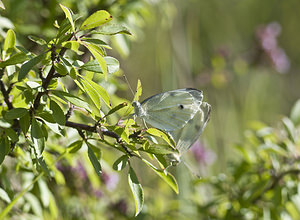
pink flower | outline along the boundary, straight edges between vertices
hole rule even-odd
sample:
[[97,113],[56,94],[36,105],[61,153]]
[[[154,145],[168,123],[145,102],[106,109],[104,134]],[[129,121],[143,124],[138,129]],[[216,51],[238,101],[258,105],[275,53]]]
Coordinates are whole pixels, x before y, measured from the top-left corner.
[[192,146],[190,150],[193,154],[196,160],[199,164],[203,164],[207,165],[211,164],[215,161],[216,157],[216,154],[212,151],[208,149],[207,149],[198,141],[196,141]]

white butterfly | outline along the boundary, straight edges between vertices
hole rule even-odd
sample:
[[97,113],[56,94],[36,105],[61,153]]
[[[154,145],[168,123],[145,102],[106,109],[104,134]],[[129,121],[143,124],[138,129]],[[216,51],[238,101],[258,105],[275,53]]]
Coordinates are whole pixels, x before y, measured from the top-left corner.
[[176,144],[176,148],[179,153],[167,155],[167,161],[173,165],[180,163],[180,156],[188,150],[194,142],[198,139],[209,120],[209,118],[211,107],[208,103],[202,102],[203,96],[203,92],[196,89],[187,88],[185,89],[180,89],[166,92],[155,95],[148,98],[142,102],[133,102],[134,111],[136,116],[140,118],[147,127],[152,127],[157,128],[166,132],[173,138]]

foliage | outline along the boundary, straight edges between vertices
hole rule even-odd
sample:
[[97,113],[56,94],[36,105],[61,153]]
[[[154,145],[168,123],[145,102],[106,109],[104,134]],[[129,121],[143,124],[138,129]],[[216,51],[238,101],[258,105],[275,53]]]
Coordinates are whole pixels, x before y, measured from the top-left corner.
[[[103,171],[102,166],[104,162],[102,150],[103,146],[107,146],[112,149],[121,152],[121,156],[115,160],[113,167],[118,171],[126,172],[125,167],[129,166],[128,181],[136,203],[136,216],[142,210],[144,199],[143,189],[131,164],[131,158],[139,158],[178,193],[176,179],[170,173],[157,168],[145,158],[145,153],[152,157],[172,153],[167,144],[172,142],[164,135],[162,139],[166,144],[159,146],[153,151],[151,139],[145,137],[145,133],[150,134],[150,130],[139,130],[133,119],[128,118],[131,108],[126,107],[126,102],[118,103],[119,98],[107,91],[112,85],[117,87],[118,81],[119,63],[117,59],[107,55],[106,49],[112,49],[99,35],[131,34],[126,28],[117,23],[111,24],[112,16],[105,10],[98,10],[83,21],[66,6],[60,5],[66,19],[55,23],[57,30],[56,36],[48,41],[32,35],[28,38],[39,45],[41,53],[37,54],[27,51],[24,47],[16,45],[16,35],[12,29],[8,30],[4,42],[2,52],[0,89],[2,93],[1,122],[1,152],[2,188],[2,198],[8,206],[2,206],[1,218],[5,217],[19,200],[23,199],[18,207],[31,214],[37,216],[45,215],[42,210],[41,205],[48,209],[53,218],[57,215],[56,199],[47,185],[43,176],[50,180],[55,180],[57,184],[68,184],[63,169],[58,167],[59,161],[65,159],[71,164],[76,161],[74,154],[81,154],[84,158],[88,158],[96,174],[101,178]],[[11,165],[24,179],[27,175],[27,184],[22,184],[16,197],[6,170]],[[151,133],[163,133],[152,128]],[[12,157],[14,161],[6,163],[8,157]],[[99,180],[95,179],[93,184],[99,185]],[[37,187],[40,193],[34,193]],[[74,135],[74,130],[79,133]]]
[[228,165],[229,172],[225,174],[223,173],[198,181],[199,186],[203,187],[208,186],[213,193],[212,200],[198,204],[198,210],[202,217],[213,219],[299,219],[300,215],[299,202],[300,196],[299,173],[300,175],[299,145],[300,137],[299,133],[300,125],[298,120],[300,115],[299,106],[298,102],[291,111],[291,118],[284,117],[277,128],[273,128],[256,121],[251,124],[252,129],[245,132],[246,140],[235,148],[240,154],[237,158]]

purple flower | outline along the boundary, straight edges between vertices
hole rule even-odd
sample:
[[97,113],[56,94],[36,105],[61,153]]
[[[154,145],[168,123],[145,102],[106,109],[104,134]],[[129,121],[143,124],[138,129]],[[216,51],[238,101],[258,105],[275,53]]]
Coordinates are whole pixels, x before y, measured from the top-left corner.
[[108,172],[102,171],[101,178],[102,180],[105,184],[108,190],[111,191],[115,189],[119,181],[119,175],[118,175],[114,173],[108,173],[110,174],[106,173]]
[[289,70],[290,66],[290,62],[285,52],[282,48],[279,47],[277,39],[281,31],[281,27],[278,23],[274,22],[271,23],[265,26],[258,28],[257,35],[260,45],[265,54],[268,56],[276,70],[280,73],[285,73]]
[[212,151],[208,149],[207,149],[198,141],[196,141],[192,146],[190,150],[193,154],[196,160],[199,164],[203,164],[207,165],[211,164],[215,161],[216,157],[216,154]]

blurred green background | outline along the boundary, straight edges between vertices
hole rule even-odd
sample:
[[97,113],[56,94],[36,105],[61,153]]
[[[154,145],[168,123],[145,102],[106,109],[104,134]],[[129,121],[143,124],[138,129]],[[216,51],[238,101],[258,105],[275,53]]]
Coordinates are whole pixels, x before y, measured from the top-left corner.
[[[201,214],[197,208],[199,202],[208,201],[213,193],[205,186],[195,184],[196,177],[193,173],[199,174],[204,179],[227,171],[228,161],[237,160],[237,152],[233,149],[234,144],[243,142],[245,131],[252,126],[255,120],[275,127],[283,115],[289,115],[292,106],[299,97],[300,38],[299,19],[300,1],[294,0],[281,1],[277,0],[242,0],[209,0],[143,0],[139,1],[131,0],[116,1],[108,0],[79,1],[71,0],[56,1],[38,0],[3,0],[6,10],[0,11],[0,34],[5,33],[6,28],[13,24],[19,43],[27,46],[28,50],[38,52],[39,48],[25,37],[30,34],[50,39],[55,33],[52,25],[55,19],[63,19],[64,16],[57,4],[62,3],[76,12],[86,16],[99,9],[108,10],[116,20],[127,26],[132,31],[133,36],[119,36],[112,38],[113,48],[109,53],[118,58],[131,86],[135,88],[138,79],[142,81],[143,92],[142,99],[164,91],[180,88],[191,87],[203,90],[205,100],[212,105],[211,119],[197,144],[201,151],[191,150],[182,158],[191,166],[192,172],[183,163],[172,170],[178,180],[180,195],[175,195],[169,187],[144,166],[138,168],[139,164],[137,160],[138,175],[145,190],[145,208],[138,219],[198,219]],[[70,219],[83,218],[92,218],[104,212],[102,219],[131,218],[134,205],[126,181],[127,176],[121,174],[113,191],[105,190],[105,196],[91,197],[89,193],[73,192],[83,190],[77,185],[76,174],[71,174],[69,181],[75,183],[76,187],[67,189],[70,185],[57,187],[54,183],[51,189],[58,202],[59,211],[65,217]],[[133,97],[129,90],[119,89],[117,93],[119,97],[131,100]],[[113,152],[108,152],[106,157],[108,162],[107,167],[115,160]],[[111,207],[119,214],[108,213]],[[60,190],[65,193],[63,199],[60,194]],[[5,21],[4,17],[8,18],[11,22]],[[126,87],[125,82],[119,87]],[[211,219],[202,216],[202,219]]]

